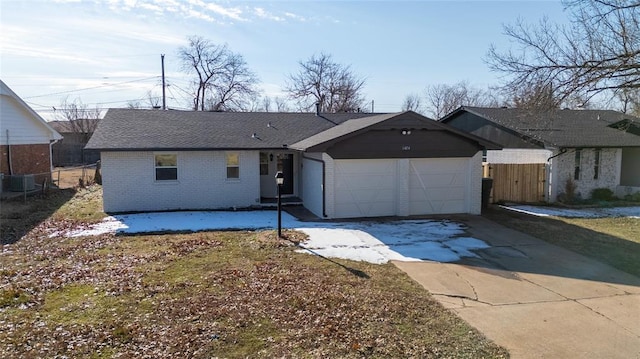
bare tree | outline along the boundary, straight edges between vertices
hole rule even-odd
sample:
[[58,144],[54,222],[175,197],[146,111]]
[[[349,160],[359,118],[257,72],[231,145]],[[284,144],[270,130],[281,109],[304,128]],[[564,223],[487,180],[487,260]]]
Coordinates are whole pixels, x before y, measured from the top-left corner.
[[65,97],[61,102],[59,106],[54,108],[56,117],[61,121],[65,121],[66,126],[70,131],[70,132],[78,134],[85,142],[88,141],[95,130],[102,113],[102,109],[98,107],[92,108],[82,102],[80,98],[70,101],[68,97]]
[[560,100],[556,98],[550,85],[546,84],[536,84],[531,87],[524,87],[516,89],[513,91],[510,103],[511,106],[517,108],[534,110],[538,109],[542,110],[555,109],[560,107]]
[[264,96],[262,100],[263,102],[263,110],[266,112],[270,112],[271,106],[271,98],[268,96]]
[[241,55],[231,52],[226,45],[217,45],[199,36],[193,36],[189,39],[189,45],[179,49],[178,54],[182,62],[183,70],[196,75],[194,82],[195,91],[193,101],[193,109],[203,111],[207,109],[216,111],[227,110],[241,110],[247,106],[251,96],[257,93],[256,85],[258,81],[257,77],[249,68]]
[[422,105],[422,101],[421,97],[417,94],[410,94],[405,97],[401,110],[404,111],[413,111],[419,113],[425,112]]
[[286,100],[280,97],[276,96],[274,99],[274,101],[276,108],[277,112],[290,112],[290,110]]
[[322,111],[331,112],[352,112],[363,108],[364,98],[362,93],[365,83],[365,79],[355,74],[350,67],[334,62],[331,55],[322,53],[318,56],[314,55],[306,61],[299,62],[301,68],[299,72],[289,75],[285,90],[292,99],[296,100],[300,110],[307,111],[313,109],[316,103],[320,104]]
[[631,114],[635,116],[640,117],[640,89],[636,90],[627,89],[616,92],[616,94],[619,104],[617,109],[621,112]]
[[131,100],[127,102],[127,109],[140,109],[144,108],[157,109],[161,107],[159,105],[161,97],[155,93],[149,90],[146,95],[147,105],[149,106],[144,107],[140,101],[142,99]]
[[157,109],[161,108],[160,105],[161,97],[157,94],[153,93],[150,89],[147,93],[147,99],[149,107],[153,109]]
[[640,2],[636,0],[574,0],[564,2],[572,20],[570,26],[561,26],[551,23],[546,17],[536,26],[527,25],[520,20],[513,25],[505,26],[505,34],[518,44],[518,48],[500,52],[492,45],[487,56],[487,62],[492,70],[504,73],[510,76],[504,85],[506,89],[533,88],[541,84],[552,89],[554,98],[564,101],[572,96],[581,98],[588,101],[598,94],[609,94],[622,90],[640,89]]
[[479,89],[472,86],[467,82],[462,81],[452,85],[444,84],[428,85],[425,91],[426,103],[427,110],[429,115],[436,119],[440,119],[454,110],[461,106],[498,106],[498,99],[491,91]]

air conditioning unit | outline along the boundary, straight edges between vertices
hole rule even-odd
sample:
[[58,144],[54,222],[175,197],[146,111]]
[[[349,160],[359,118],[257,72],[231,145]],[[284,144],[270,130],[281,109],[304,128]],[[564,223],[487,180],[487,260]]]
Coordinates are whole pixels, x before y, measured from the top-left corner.
[[9,191],[21,192],[26,191],[30,191],[35,190],[35,182],[34,175],[31,174],[27,175],[15,175],[10,177]]

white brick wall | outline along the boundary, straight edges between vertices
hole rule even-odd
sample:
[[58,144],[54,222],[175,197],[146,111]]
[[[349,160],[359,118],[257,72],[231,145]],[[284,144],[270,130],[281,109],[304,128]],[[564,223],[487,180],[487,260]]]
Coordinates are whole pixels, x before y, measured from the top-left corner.
[[580,173],[580,179],[574,180],[575,162],[575,149],[571,149],[566,152],[552,159],[551,169],[552,173],[551,186],[551,201],[556,201],[558,194],[565,192],[565,186],[568,179],[572,179],[577,186],[576,193],[584,199],[590,198],[592,190],[598,188],[607,188],[611,190],[615,193],[620,182],[621,148],[604,148],[600,149],[600,162],[598,179],[594,179],[595,148],[585,148],[581,150]]
[[[101,152],[104,199],[104,211],[110,212],[147,211],[202,209],[219,209],[235,207],[241,208],[259,204],[260,192],[259,155],[257,151],[234,151],[240,153],[240,179],[226,179],[226,159],[224,151],[187,151],[183,152]],[[176,153],[178,160],[178,181],[155,181],[154,153]]]
[[325,212],[329,218],[333,217],[335,212],[335,194],[334,190],[335,176],[335,166],[333,158],[327,154],[323,152],[322,157],[325,163]]
[[[323,185],[322,181],[323,177],[323,163],[309,159],[303,158],[302,161],[303,165],[302,170],[302,186],[303,190],[302,195],[304,206],[306,208],[318,217],[322,218],[324,214],[323,211]],[[316,158],[320,156],[314,156],[311,158]]]
[[481,215],[481,204],[482,196],[481,192],[482,188],[482,152],[479,152],[469,160],[468,166],[469,166],[468,170],[469,176],[468,175],[467,193],[464,195],[468,198],[467,205],[468,203],[467,213]]

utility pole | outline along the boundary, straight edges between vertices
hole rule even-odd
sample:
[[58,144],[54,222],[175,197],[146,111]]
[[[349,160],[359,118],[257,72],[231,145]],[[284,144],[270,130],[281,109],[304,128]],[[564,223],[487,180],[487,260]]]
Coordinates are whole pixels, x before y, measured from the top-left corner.
[[372,100],[371,103],[371,113],[374,113],[374,100]]
[[162,76],[162,109],[165,110],[166,110],[166,105],[165,82],[164,63],[164,54],[161,54],[161,58]]

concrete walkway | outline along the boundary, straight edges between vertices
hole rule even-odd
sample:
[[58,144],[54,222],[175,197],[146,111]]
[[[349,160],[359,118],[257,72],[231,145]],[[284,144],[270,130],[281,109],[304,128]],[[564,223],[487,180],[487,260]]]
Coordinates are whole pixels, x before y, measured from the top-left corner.
[[466,223],[472,236],[486,241],[493,247],[476,252],[483,258],[465,260],[461,263],[411,262],[393,262],[401,269],[431,292],[445,307],[449,308],[496,343],[508,349],[513,358],[640,358],[640,278],[615,269],[609,266],[476,216],[455,219]]

